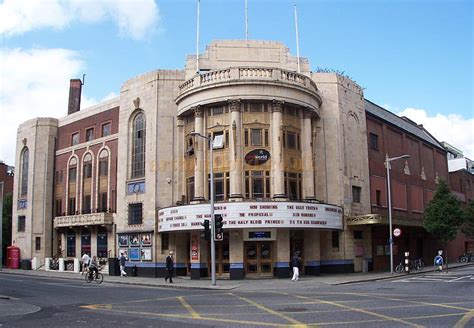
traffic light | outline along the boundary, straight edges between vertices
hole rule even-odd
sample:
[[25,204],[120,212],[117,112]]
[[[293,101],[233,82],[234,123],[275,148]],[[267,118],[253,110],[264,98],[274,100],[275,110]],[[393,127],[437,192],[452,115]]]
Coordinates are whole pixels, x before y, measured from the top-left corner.
[[221,241],[224,239],[223,218],[221,214],[215,214],[214,217],[214,235],[214,240],[217,241]]
[[206,219],[201,225],[204,226],[204,233],[200,235],[206,240],[209,241],[211,239],[210,222],[210,221]]

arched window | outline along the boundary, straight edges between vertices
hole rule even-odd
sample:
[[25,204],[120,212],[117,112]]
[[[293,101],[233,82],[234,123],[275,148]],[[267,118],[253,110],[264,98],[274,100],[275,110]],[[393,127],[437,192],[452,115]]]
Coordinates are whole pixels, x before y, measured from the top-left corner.
[[133,121],[132,140],[132,147],[131,170],[131,178],[137,178],[144,177],[145,173],[145,154],[146,152],[145,147],[146,135],[145,120],[145,116],[142,111],[135,116]]
[[20,192],[22,197],[27,195],[28,191],[28,178],[29,158],[29,152],[28,148],[25,148],[22,153],[21,158],[21,187]]

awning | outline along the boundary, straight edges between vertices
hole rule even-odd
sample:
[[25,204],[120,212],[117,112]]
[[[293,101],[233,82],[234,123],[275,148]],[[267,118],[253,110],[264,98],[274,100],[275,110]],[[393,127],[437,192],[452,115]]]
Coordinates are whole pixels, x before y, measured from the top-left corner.
[[[362,225],[388,225],[389,223],[388,217],[377,214],[369,214],[353,217],[347,218],[347,225],[351,226]],[[392,225],[404,226],[408,226],[423,227],[423,220],[418,218],[407,218],[394,217],[392,220]]]

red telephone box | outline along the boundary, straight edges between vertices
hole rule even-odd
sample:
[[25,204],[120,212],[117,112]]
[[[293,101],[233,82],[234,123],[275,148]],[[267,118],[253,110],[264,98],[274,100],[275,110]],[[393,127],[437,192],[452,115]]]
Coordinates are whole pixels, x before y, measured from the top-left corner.
[[11,246],[7,247],[7,260],[6,265],[7,263],[7,268],[14,269],[19,269],[20,259],[20,250],[18,247],[14,246]]

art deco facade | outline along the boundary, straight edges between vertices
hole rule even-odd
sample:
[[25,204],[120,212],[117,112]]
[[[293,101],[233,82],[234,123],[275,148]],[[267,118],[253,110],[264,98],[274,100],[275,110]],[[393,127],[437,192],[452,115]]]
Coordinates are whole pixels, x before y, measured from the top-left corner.
[[[127,268],[136,267],[138,275],[162,276],[168,250],[175,250],[177,273],[197,278],[208,276],[210,269],[209,243],[202,238],[202,221],[210,218],[210,161],[213,161],[215,212],[224,216],[225,239],[217,243],[217,274],[235,279],[256,276],[289,277],[289,256],[298,249],[302,255],[305,274],[360,271],[373,265],[373,226],[359,219],[372,215],[371,201],[366,103],[361,87],[349,79],[334,73],[313,73],[306,59],[300,58],[301,73],[297,73],[298,61],[280,42],[262,41],[218,41],[210,44],[199,57],[199,75],[195,56],[189,56],[184,70],[156,70],[133,78],[123,83],[119,97],[79,112],[80,81],[72,80],[69,115],[60,119],[40,118],[26,122],[18,129],[17,150],[17,166],[13,239],[26,259],[59,255],[67,259],[79,257],[85,252],[107,258],[126,252],[129,258]],[[215,141],[212,160],[209,143],[195,132]]]

